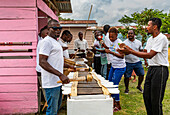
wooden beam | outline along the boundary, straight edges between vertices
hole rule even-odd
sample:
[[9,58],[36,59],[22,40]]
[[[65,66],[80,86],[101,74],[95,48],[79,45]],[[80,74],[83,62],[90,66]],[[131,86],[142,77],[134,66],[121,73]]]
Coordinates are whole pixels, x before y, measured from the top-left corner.
[[[71,96],[77,96],[77,89],[78,81],[74,81],[76,82],[73,82],[71,89]],[[75,72],[73,76],[74,79],[78,78],[78,72]]]
[[70,3],[70,1],[59,1],[53,0],[54,2],[59,3]]

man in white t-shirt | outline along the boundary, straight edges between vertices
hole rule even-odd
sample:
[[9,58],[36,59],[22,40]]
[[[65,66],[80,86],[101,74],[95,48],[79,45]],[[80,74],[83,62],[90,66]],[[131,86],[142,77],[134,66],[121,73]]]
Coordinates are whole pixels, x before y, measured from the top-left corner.
[[[125,88],[125,94],[128,94],[129,90],[128,85],[129,87],[129,79],[131,76],[134,69],[134,73],[135,72],[137,76],[139,76],[138,80],[138,84],[137,88],[142,94],[143,92],[141,85],[143,81],[144,77],[144,70],[142,64],[142,63],[139,58],[140,57],[134,56],[136,55],[128,54],[130,55],[125,55],[126,65],[126,71],[124,75],[124,81],[126,90]],[[128,39],[125,40],[124,43],[131,48],[136,51],[143,51],[143,49],[141,41],[138,40],[134,38],[134,32],[133,30],[129,30],[128,33]],[[145,62],[146,63],[147,63],[146,59]]]
[[[104,25],[103,29],[104,35],[103,33],[105,45],[106,44],[108,44],[110,42],[109,35],[108,31],[110,27],[110,25]],[[108,79],[109,73],[111,66],[110,60],[109,57],[110,54],[106,54],[108,63],[107,66],[107,72],[106,79]],[[107,43],[107,42],[108,42],[108,43]]]
[[168,59],[168,40],[166,36],[161,33],[160,32],[160,28],[162,24],[161,19],[157,18],[153,18],[149,20],[147,28],[148,34],[152,34],[152,35],[148,40],[146,46],[144,50],[146,52],[138,52],[134,50],[133,50],[127,46],[123,46],[125,47],[118,50],[125,53],[130,54],[131,54],[144,58],[148,58],[149,66],[148,72],[145,80],[143,97],[144,99],[144,101],[147,112],[148,115],[163,115],[162,106],[162,101],[163,101],[166,84],[169,74],[168,68],[169,64]]
[[48,23],[48,36],[45,37],[41,42],[40,50],[39,55],[39,63],[42,68],[41,72],[42,76],[42,86],[44,89],[46,94],[46,98],[48,106],[47,108],[46,115],[57,115],[57,113],[61,104],[62,100],[62,92],[61,88],[62,84],[61,83],[57,83],[57,81],[61,80],[64,83],[69,83],[70,81],[68,77],[63,74],[64,60],[63,54],[63,50],[59,42],[58,41],[61,31],[62,28],[57,20],[50,20]]
[[75,51],[79,50],[79,52],[78,56],[82,56],[80,57],[85,58],[85,53],[88,48],[88,45],[87,40],[83,39],[83,32],[79,32],[78,35],[79,38],[74,41],[74,49]]
[[72,40],[72,33],[71,35],[70,31],[66,30],[64,30],[62,34],[60,39],[58,40],[63,49],[63,56],[66,58],[70,58],[69,55],[68,48],[67,44],[71,42]]

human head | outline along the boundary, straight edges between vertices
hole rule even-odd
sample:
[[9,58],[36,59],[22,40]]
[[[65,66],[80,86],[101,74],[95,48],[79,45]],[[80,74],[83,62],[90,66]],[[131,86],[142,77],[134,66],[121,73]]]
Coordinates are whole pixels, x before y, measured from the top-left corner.
[[48,30],[49,30],[48,34],[49,36],[55,38],[53,39],[58,39],[58,38],[60,35],[62,27],[61,27],[59,22],[56,20],[53,19],[49,21],[48,24]]
[[67,42],[71,42],[72,38],[71,39],[71,34],[69,30],[64,30],[61,36],[61,39],[63,39],[63,41]]
[[118,32],[118,31],[115,27],[111,27],[108,32],[109,32],[109,37],[110,41],[114,42],[117,38]]
[[40,31],[39,36],[43,38],[45,38],[48,34],[48,30],[47,25],[43,27]]
[[102,39],[102,32],[97,30],[98,31],[95,31],[94,35],[96,40],[99,41]]
[[128,38],[129,40],[133,40],[134,38],[134,31],[133,30],[129,30],[128,33]]
[[110,27],[110,25],[104,25],[103,29],[105,36],[108,31]]
[[79,32],[78,35],[80,40],[83,40],[83,32]]
[[148,34],[153,34],[155,30],[156,31],[160,31],[160,28],[162,24],[162,22],[160,18],[151,18],[148,23],[147,30]]

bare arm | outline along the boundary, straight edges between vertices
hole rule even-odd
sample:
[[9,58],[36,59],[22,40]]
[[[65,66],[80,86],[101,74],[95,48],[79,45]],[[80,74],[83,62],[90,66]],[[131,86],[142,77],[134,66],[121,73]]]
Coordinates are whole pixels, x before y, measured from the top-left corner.
[[124,54],[122,53],[117,53],[113,52],[108,49],[105,49],[105,52],[108,53],[109,53],[119,58],[123,58],[122,59],[124,58]]
[[62,73],[55,69],[47,62],[48,56],[40,54],[39,55],[39,65],[45,70],[49,72],[58,76],[59,76],[60,80],[64,83],[69,83],[70,82],[68,77],[62,74]]
[[132,54],[142,58],[146,58],[150,59],[156,55],[158,53],[152,50],[148,53],[146,52],[139,52],[135,51],[127,46],[123,47],[125,48],[118,49],[118,51],[128,54]]

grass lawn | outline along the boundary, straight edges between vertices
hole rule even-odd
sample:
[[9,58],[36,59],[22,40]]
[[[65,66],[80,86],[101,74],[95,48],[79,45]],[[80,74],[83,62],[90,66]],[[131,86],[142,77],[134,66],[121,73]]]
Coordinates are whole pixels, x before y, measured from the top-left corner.
[[[129,85],[129,94],[124,94],[124,90],[125,88],[123,79],[122,79],[119,85],[121,86],[119,86],[120,92],[120,103],[121,101],[122,110],[114,113],[114,115],[146,115],[146,112],[143,99],[143,95],[136,89],[137,83],[138,82],[133,83],[131,79]],[[170,79],[168,79],[166,87],[166,89],[163,102],[163,109],[164,115],[170,115]],[[144,83],[143,81],[142,88]]]

